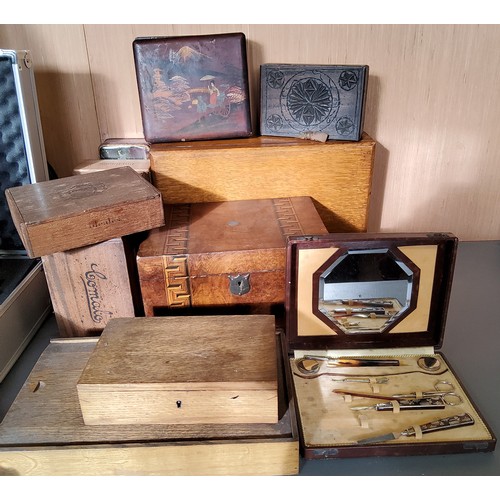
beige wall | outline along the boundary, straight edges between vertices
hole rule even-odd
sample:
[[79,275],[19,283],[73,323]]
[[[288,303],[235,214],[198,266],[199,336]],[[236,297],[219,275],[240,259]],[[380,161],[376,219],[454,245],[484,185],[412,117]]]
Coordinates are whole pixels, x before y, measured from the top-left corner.
[[33,55],[48,160],[60,176],[70,175],[74,167],[83,160],[98,157],[98,145],[108,137],[141,137],[142,130],[131,43],[135,37],[153,35],[184,35],[241,31],[246,33],[254,119],[257,115],[259,65],[263,63],[369,64],[370,71],[365,130],[378,142],[369,219],[369,231],[451,231],[464,240],[500,239],[500,95],[498,89],[500,78],[500,26],[475,25],[53,25],[0,25],[0,47],[30,49]]

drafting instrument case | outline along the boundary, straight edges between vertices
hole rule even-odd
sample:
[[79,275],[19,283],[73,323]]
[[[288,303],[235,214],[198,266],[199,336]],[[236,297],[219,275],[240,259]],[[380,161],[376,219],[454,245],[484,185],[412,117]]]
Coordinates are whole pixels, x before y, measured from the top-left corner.
[[0,242],[0,382],[6,376],[51,309],[50,299],[40,259],[29,259],[18,235],[5,198],[5,190],[15,186],[28,185],[49,179],[38,105],[32,60],[30,51],[22,50],[0,49]]
[[[370,234],[333,234],[290,238],[287,245],[286,338],[284,352],[289,361],[289,383],[295,399],[302,454],[310,459],[376,456],[415,455],[491,451],[495,448],[496,438],[440,349],[442,345],[458,240],[450,233]],[[438,420],[449,422],[464,421],[463,413],[472,417],[473,424],[428,432],[424,424]],[[443,396],[445,401],[429,410],[420,409],[429,392],[454,392]],[[396,433],[392,440],[365,442],[365,440]],[[401,397],[417,402],[418,408],[406,411],[408,405]],[[398,366],[366,366],[377,361]],[[410,435],[399,434],[409,428]]]

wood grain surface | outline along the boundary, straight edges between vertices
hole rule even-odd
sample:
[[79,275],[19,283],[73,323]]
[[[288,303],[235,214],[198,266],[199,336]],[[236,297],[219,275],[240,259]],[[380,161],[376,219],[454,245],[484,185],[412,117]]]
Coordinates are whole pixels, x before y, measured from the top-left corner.
[[278,421],[277,360],[274,315],[242,315],[238,316],[208,316],[153,318],[117,318],[109,321],[77,384],[80,405],[86,425],[178,423],[272,423]]
[[[285,300],[285,283],[284,279],[286,238],[293,235],[300,236],[307,234],[326,234],[327,230],[320,217],[311,198],[306,197],[282,198],[165,205],[165,226],[152,230],[141,244],[137,256],[137,263],[145,314],[150,317],[157,314],[159,308],[168,308],[254,304],[283,304]],[[231,289],[230,280],[237,281],[244,275],[250,287],[240,294]]]
[[328,230],[332,232],[366,231],[375,151],[375,141],[365,134],[360,142],[333,142],[321,143],[297,139],[256,137],[244,140],[206,141],[198,143],[153,145],[151,149],[151,171],[153,183],[161,191],[165,203],[212,202],[218,201],[310,196],[313,200],[316,208]]
[[47,255],[42,257],[43,266],[59,331],[60,337],[91,336],[100,334],[110,319],[116,317],[135,317],[131,283],[127,263],[126,248],[121,238],[114,238],[107,241],[77,249]]

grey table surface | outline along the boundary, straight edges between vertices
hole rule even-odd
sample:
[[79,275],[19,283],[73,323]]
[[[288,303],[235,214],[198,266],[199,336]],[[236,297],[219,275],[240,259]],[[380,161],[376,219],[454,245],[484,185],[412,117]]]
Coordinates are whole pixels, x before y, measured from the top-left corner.
[[[500,330],[498,316],[500,309],[500,240],[479,242],[459,242],[458,252],[443,345],[440,351],[444,354],[496,436],[500,436]],[[305,476],[417,476],[500,476],[500,450],[496,448],[495,452],[423,456],[411,456],[310,460],[300,460],[300,475]],[[50,338],[57,336],[57,328],[53,315],[44,324],[0,386],[0,421],[4,416]]]

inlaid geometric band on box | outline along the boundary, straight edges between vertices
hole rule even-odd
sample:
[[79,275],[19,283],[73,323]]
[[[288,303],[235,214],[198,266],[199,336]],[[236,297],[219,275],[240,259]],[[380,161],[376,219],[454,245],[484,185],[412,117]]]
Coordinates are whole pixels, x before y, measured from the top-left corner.
[[168,305],[171,307],[187,307],[191,306],[191,295],[189,285],[189,275],[187,263],[187,259],[189,236],[189,227],[191,211],[191,204],[181,204],[177,205],[173,205],[170,215],[169,227],[173,228],[168,231],[166,236],[165,253],[163,259],[164,267],[165,287]]

